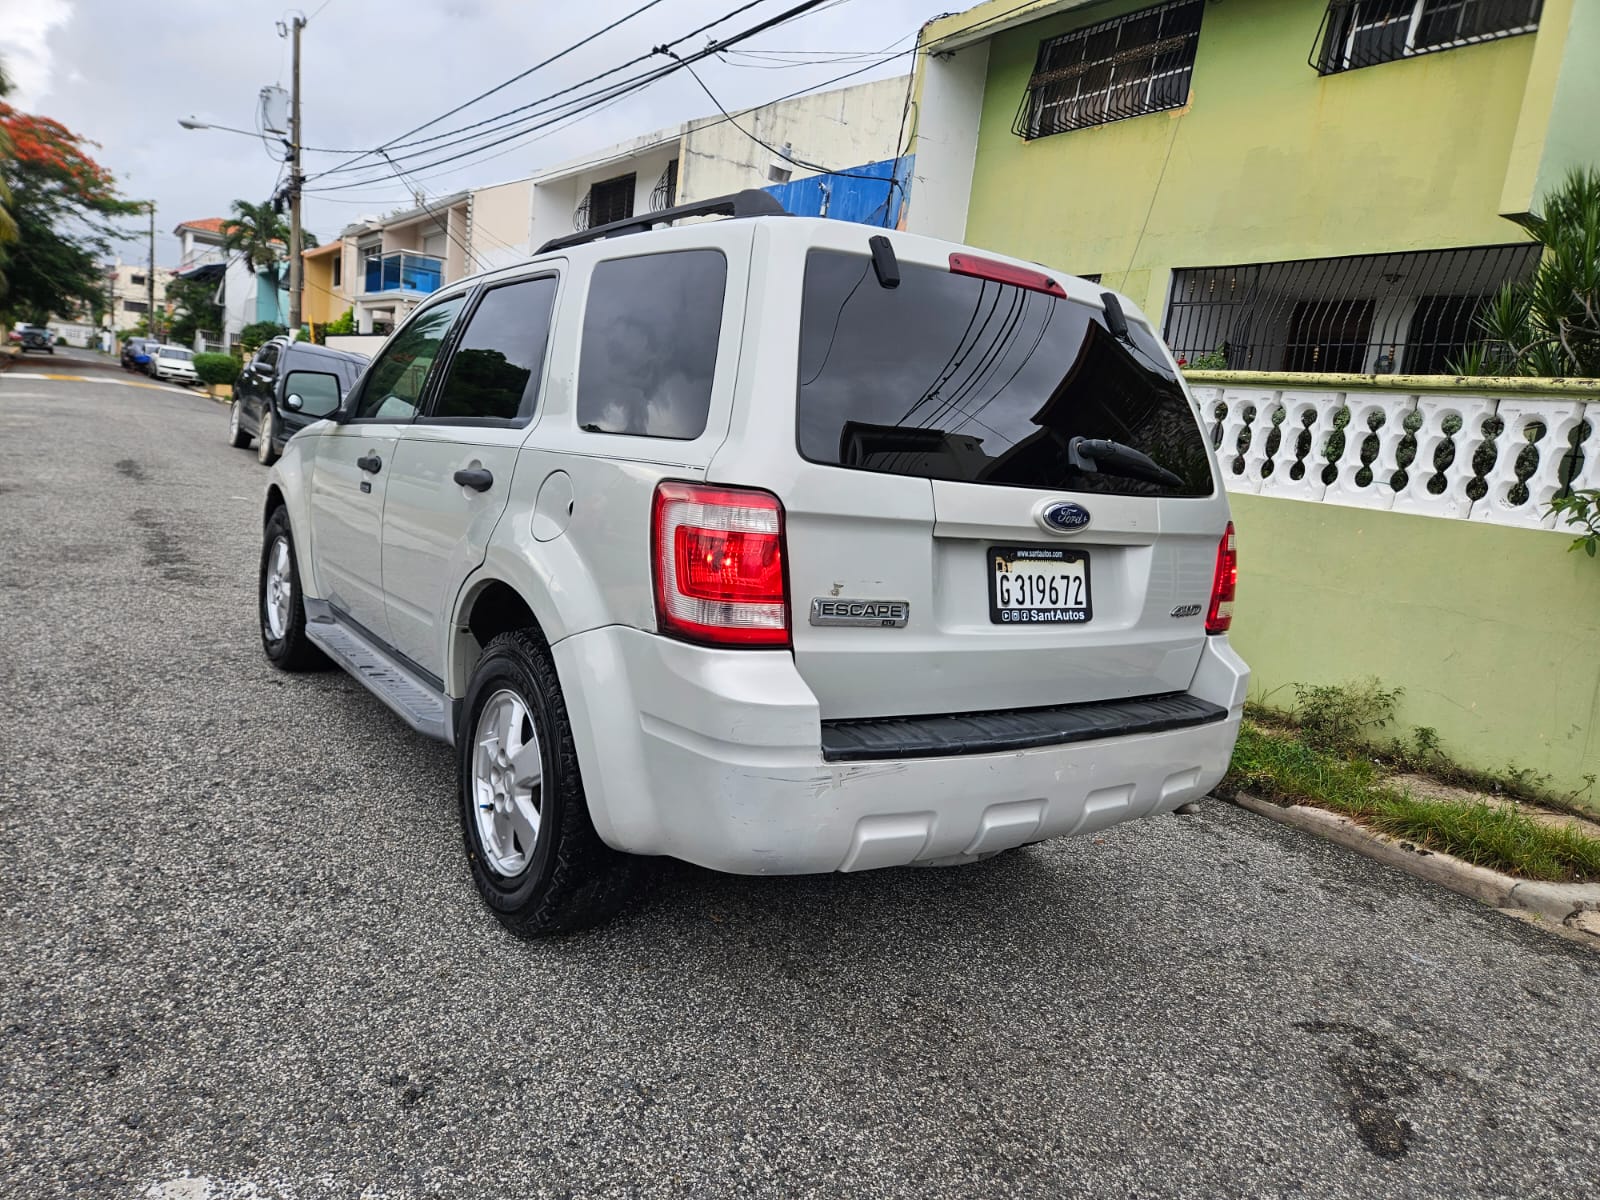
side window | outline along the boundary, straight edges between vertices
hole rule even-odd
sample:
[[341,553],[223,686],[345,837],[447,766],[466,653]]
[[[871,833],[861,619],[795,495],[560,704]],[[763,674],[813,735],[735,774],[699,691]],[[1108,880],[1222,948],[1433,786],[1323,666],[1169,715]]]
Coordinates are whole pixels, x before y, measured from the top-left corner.
[[[321,369],[323,364],[312,361],[302,363],[304,370],[289,370],[286,379],[286,392],[300,396],[301,404],[299,410],[302,416],[317,418],[328,416],[336,411],[340,402],[340,384],[337,378]],[[288,362],[286,366],[296,365]]]
[[280,351],[280,344],[276,342],[271,342],[262,346],[255,357],[254,364],[257,370],[265,374],[271,374],[276,364]]
[[432,416],[443,421],[480,420],[525,421],[534,413],[558,280],[545,276],[488,290],[468,320],[452,356]]
[[421,313],[393,338],[375,360],[367,375],[354,419],[375,419],[389,421],[410,421],[421,402],[429,372],[464,301],[464,296],[458,295],[435,305]]
[[726,258],[716,250],[688,250],[606,261],[594,267],[586,309],[578,378],[577,408],[579,425],[586,431],[691,440],[705,430],[720,338],[727,269]]

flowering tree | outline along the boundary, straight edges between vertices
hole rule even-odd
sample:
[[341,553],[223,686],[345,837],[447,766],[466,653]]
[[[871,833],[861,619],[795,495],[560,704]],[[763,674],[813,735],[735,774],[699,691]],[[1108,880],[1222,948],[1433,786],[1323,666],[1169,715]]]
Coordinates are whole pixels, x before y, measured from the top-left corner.
[[90,142],[52,119],[21,112],[0,98],[0,196],[15,236],[6,244],[4,222],[0,222],[0,258],[4,269],[0,306],[11,315],[42,321],[51,313],[100,308],[103,303],[103,275],[100,262],[110,251],[112,238],[120,234],[113,221],[144,210],[143,206],[119,197],[112,174],[89,155]]

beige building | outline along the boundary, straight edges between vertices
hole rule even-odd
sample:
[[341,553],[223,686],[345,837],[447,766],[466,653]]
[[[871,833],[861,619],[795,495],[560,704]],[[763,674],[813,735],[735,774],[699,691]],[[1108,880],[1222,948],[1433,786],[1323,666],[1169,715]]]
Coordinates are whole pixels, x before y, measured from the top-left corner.
[[341,289],[350,296],[359,333],[387,332],[400,322],[420,301],[443,285],[482,269],[470,259],[467,241],[471,192],[461,192],[436,199],[426,199],[415,207],[383,218],[373,218],[346,227],[341,236]]
[[[129,264],[119,261],[107,268],[107,285],[109,308],[102,325],[102,331],[111,337],[119,337],[121,333],[147,318],[149,312],[148,263]],[[175,270],[158,266],[155,270],[154,294],[159,324],[164,325],[170,308],[166,295],[167,284],[175,277]]]

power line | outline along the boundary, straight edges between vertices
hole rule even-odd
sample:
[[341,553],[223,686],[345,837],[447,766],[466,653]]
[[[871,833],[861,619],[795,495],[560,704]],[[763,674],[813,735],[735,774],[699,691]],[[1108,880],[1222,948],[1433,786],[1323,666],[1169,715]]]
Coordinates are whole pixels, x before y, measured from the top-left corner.
[[374,150],[365,152],[334,170],[341,171],[350,169],[362,158],[402,145],[401,140],[430,127],[496,93],[575,51],[659,4],[663,0],[649,0],[643,5],[588,36],[521,72],[430,120],[382,144]]
[[[558,117],[535,124],[526,123],[549,113],[538,113],[480,131],[474,138],[499,133],[517,125],[523,127],[502,137],[410,169],[426,170],[476,154],[598,104],[639,90],[677,71],[684,64],[697,62],[817,8],[826,0],[805,0],[789,9],[729,37],[714,41],[669,65],[646,71],[592,93],[574,98],[555,107],[572,110]],[[664,47],[656,47],[651,52],[535,101],[477,123],[482,126],[507,117],[512,113],[545,106],[557,98],[571,93],[645,60],[662,51]],[[740,8],[665,44],[665,49],[717,25],[765,0],[751,0]],[[399,157],[411,159],[451,148],[452,142]],[[330,184],[326,190],[368,185],[374,181],[371,177],[342,184]],[[322,178],[348,170],[351,163],[322,173],[312,178]],[[453,144],[461,144],[473,138],[464,138]],[[458,133],[476,126],[464,126]],[[402,148],[396,145],[384,148]]]

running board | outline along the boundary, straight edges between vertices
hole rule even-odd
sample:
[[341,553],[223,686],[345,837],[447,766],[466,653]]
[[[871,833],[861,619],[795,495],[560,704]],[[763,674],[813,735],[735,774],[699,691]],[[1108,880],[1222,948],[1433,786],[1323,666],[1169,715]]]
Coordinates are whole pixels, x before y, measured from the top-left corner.
[[416,731],[453,745],[452,703],[434,684],[345,621],[325,601],[305,600],[307,638],[383,702]]

